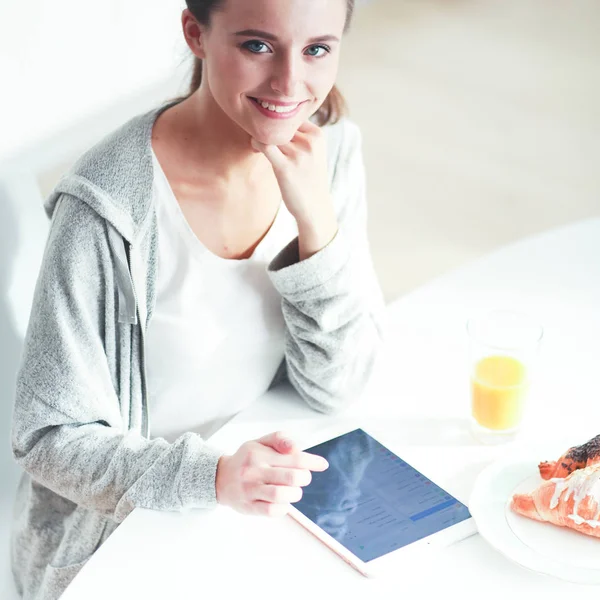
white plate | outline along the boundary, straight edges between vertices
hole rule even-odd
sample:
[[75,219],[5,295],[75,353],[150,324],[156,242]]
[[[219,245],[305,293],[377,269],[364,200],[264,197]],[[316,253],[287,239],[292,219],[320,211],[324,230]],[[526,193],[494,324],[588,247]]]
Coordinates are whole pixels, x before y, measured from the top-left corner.
[[519,515],[510,509],[510,500],[513,494],[530,492],[545,481],[539,476],[538,465],[541,458],[510,456],[487,467],[477,478],[469,503],[469,509],[483,538],[506,557],[528,569],[575,583],[600,585],[600,538],[593,538],[570,529],[536,521]]

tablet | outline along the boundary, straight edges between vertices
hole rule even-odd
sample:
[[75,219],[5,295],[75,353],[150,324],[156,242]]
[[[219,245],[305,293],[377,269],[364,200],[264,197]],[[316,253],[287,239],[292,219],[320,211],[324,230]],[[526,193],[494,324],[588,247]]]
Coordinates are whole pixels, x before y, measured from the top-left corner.
[[476,533],[476,527],[467,507],[451,494],[382,444],[362,428],[355,428],[334,437],[323,434],[321,442],[304,450],[322,456],[329,462],[329,468],[321,473],[313,472],[311,484],[303,488],[303,498],[292,506],[289,515],[312,533],[363,575],[372,576],[384,574],[400,564],[398,559],[431,546],[446,546]]

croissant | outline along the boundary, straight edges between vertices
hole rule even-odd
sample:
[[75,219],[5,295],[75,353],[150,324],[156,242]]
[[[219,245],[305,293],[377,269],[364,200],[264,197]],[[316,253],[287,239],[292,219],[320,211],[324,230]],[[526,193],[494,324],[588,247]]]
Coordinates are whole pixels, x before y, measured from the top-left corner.
[[541,462],[539,465],[539,471],[542,478],[546,480],[553,478],[564,478],[574,471],[600,462],[600,434],[582,445],[573,447],[568,450],[555,462]]
[[529,494],[514,494],[511,500],[511,509],[520,514],[532,519],[570,528],[587,535],[600,538],[600,434],[583,445],[571,448],[555,462],[543,462],[538,465],[541,477],[547,481]]

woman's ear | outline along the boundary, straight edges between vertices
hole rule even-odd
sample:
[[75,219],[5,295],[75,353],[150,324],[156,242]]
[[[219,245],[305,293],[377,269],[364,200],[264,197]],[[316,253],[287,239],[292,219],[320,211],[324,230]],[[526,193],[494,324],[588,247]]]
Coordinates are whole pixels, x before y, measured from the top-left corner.
[[181,19],[184,36],[187,44],[197,58],[204,59],[205,55],[203,44],[205,29],[193,16],[189,9],[186,8],[182,13]]

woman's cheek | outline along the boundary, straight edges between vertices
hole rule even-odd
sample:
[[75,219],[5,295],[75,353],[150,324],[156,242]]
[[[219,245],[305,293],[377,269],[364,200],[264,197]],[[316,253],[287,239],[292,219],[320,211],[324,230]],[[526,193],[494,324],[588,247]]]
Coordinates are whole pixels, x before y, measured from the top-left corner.
[[327,96],[335,84],[337,76],[337,69],[333,65],[315,75],[315,87],[321,100],[324,101]]
[[248,92],[252,91],[252,86],[256,85],[256,77],[259,69],[249,61],[242,56],[237,57],[224,57],[217,65],[218,70],[217,72],[223,87],[228,88],[239,93]]

